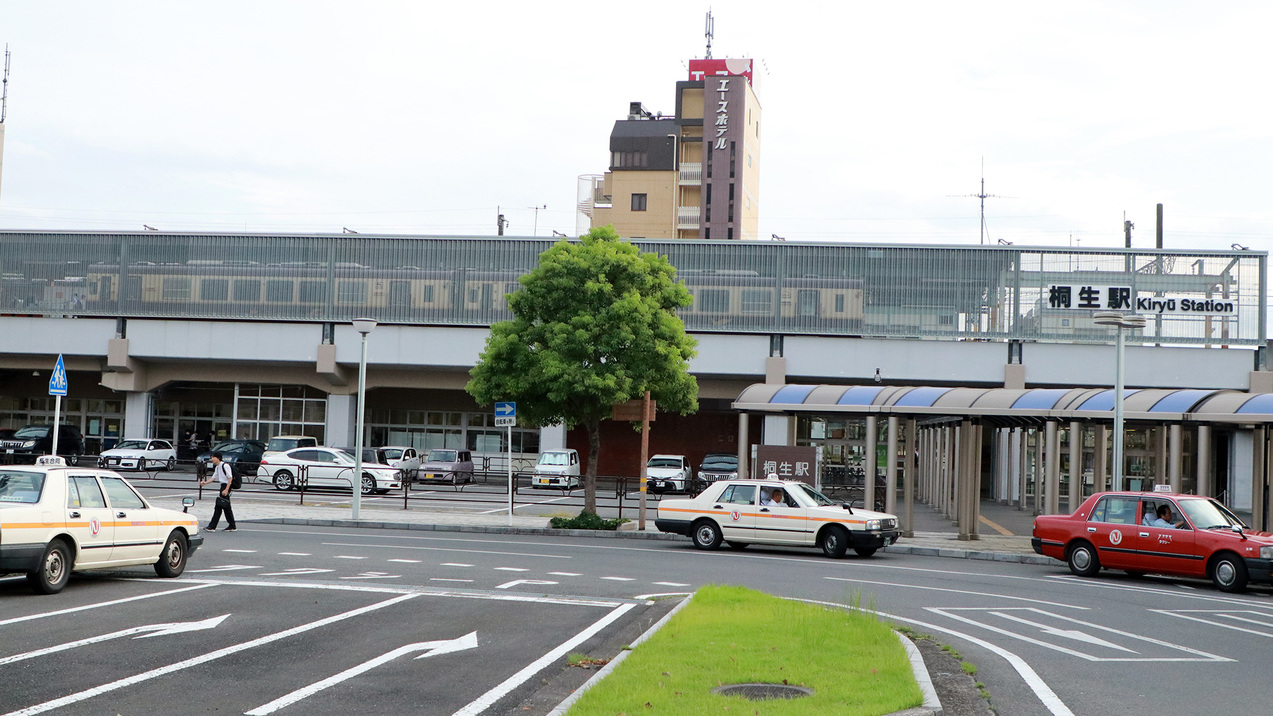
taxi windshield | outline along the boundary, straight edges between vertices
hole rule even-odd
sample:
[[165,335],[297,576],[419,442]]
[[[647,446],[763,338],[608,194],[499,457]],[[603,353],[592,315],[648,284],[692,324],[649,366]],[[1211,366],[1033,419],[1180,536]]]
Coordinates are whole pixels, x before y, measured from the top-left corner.
[[117,444],[114,449],[127,450],[143,450],[147,449],[148,442],[141,440],[124,440]]
[[37,504],[39,501],[45,477],[43,472],[14,471],[5,470],[0,472],[0,503]]
[[831,506],[837,504],[818,491],[806,485],[800,485],[803,492],[819,506]]
[[1245,528],[1246,526],[1239,518],[1223,506],[1211,499],[1182,499],[1179,504],[1180,508],[1197,529],[1204,529],[1229,528],[1236,525]]

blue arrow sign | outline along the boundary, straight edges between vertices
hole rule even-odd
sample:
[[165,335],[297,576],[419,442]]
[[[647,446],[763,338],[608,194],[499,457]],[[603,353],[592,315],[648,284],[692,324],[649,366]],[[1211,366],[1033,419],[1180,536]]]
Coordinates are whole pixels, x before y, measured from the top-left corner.
[[512,417],[516,416],[516,402],[496,402],[494,405],[494,411],[496,416]]
[[68,387],[67,378],[62,355],[60,353],[50,378],[48,391],[49,395],[58,396],[66,396]]

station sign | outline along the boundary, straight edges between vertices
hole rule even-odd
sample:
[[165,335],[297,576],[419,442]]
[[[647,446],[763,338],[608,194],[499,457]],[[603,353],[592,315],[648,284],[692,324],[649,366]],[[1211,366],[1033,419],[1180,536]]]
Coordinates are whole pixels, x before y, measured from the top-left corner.
[[1087,284],[1049,284],[1046,299],[1048,309],[1067,310],[1122,310],[1149,315],[1237,315],[1237,300],[1225,298],[1205,298],[1162,295],[1140,295],[1130,286],[1095,285]]

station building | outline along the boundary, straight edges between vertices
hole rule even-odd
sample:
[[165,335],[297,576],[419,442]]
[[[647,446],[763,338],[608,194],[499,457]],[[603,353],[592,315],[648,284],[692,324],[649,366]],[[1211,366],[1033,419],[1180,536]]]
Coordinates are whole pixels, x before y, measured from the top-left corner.
[[[1147,316],[1145,327],[1125,332],[1127,428],[1123,488],[1163,484],[1216,497],[1265,521],[1273,395],[1266,345],[1266,254],[1262,252],[814,244],[670,239],[633,242],[668,257],[695,300],[680,313],[700,348],[689,366],[700,386],[700,412],[690,416],[658,415],[651,434],[651,451],[687,455],[695,465],[708,452],[737,452],[747,470],[754,444],[819,447],[823,482],[861,480],[869,469],[949,512],[973,538],[977,500],[993,499],[1044,512],[1060,510],[1072,497],[1109,487],[1116,330],[1094,322],[1095,312],[1110,309]],[[124,437],[267,438],[276,434],[307,433],[330,445],[353,445],[360,338],[349,321],[365,315],[381,323],[368,337],[366,443],[468,448],[498,464],[509,445],[488,407],[476,405],[463,389],[494,322],[510,317],[504,300],[551,242],[532,238],[487,237],[31,232],[0,231],[0,429],[53,418],[48,373],[61,354],[71,383],[63,414],[88,437],[92,453]],[[514,459],[531,462],[540,450],[568,446],[587,452],[584,435],[553,426],[513,430]],[[607,425],[600,474],[636,474],[639,442],[627,424]],[[890,505],[906,492],[888,490]]]

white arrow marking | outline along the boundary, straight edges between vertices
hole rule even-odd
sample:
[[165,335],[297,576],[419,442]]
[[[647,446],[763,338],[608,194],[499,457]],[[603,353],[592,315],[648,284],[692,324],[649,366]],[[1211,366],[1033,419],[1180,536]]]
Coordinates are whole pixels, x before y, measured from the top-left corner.
[[[115,632],[7,657],[0,658],[0,665],[12,663],[114,639],[136,635],[134,638],[146,638],[214,628],[227,618],[229,614],[204,620],[192,622],[154,624],[135,627]],[[154,632],[149,634],[143,632]]]
[[1065,630],[1034,622],[1001,612],[989,612],[996,616],[1040,629],[1044,633],[1071,639],[1116,650],[1135,654],[1139,652],[1115,644],[1078,630]]
[[559,582],[542,580],[515,580],[507,583],[496,586],[495,589],[508,589],[518,585],[526,584],[527,585],[555,585]]
[[191,570],[186,570],[186,572],[191,573],[213,572],[228,571],[251,569],[258,569],[263,567],[252,565],[224,565],[215,567]]
[[425,651],[418,659],[475,648],[479,646],[476,631],[455,639],[424,642],[402,646],[376,658],[286,695],[250,711],[246,712],[245,716],[265,716],[339,683],[407,654],[419,651]]
[[335,571],[331,569],[315,568],[290,568],[281,572],[263,573],[259,576],[293,576],[309,574],[325,573]]

